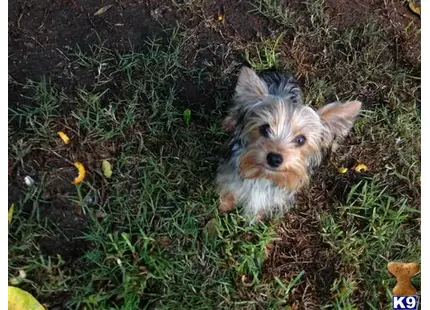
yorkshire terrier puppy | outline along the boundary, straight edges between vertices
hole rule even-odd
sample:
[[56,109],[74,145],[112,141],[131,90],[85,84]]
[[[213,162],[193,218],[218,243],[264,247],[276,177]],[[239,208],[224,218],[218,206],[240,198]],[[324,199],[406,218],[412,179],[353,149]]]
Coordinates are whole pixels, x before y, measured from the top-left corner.
[[231,211],[236,205],[242,206],[246,217],[252,221],[261,220],[266,216],[281,215],[294,203],[296,193],[307,184],[312,173],[335,143],[340,142],[350,131],[361,107],[361,102],[353,101],[342,103],[337,102],[328,104],[316,111],[303,103],[303,94],[294,78],[275,72],[263,73],[259,75],[250,68],[242,67],[235,90],[234,104],[224,122],[225,129],[231,132],[226,154],[219,164],[216,180],[220,199],[219,212]]

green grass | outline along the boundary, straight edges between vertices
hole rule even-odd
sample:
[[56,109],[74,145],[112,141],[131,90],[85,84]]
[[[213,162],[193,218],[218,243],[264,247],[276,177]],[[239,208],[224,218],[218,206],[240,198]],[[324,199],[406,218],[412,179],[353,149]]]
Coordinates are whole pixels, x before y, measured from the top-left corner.
[[[212,65],[183,65],[188,41],[181,29],[170,30],[170,39],[148,41],[143,49],[111,50],[102,41],[86,49],[77,48],[70,58],[76,66],[93,75],[93,83],[75,88],[72,97],[48,78],[21,85],[27,92],[29,105],[23,105],[9,110],[9,139],[10,183],[21,191],[15,202],[15,213],[9,229],[9,282],[30,291],[40,300],[52,306],[58,303],[70,309],[282,309],[300,302],[312,304],[308,292],[314,292],[312,303],[316,298],[320,309],[379,309],[388,307],[394,280],[387,272],[386,265],[390,260],[420,261],[419,214],[420,180],[420,157],[419,82],[412,71],[398,65],[391,49],[390,36],[371,22],[337,31],[324,13],[324,1],[308,1],[305,13],[284,8],[277,1],[255,1],[253,14],[271,19],[277,29],[274,35],[232,51],[232,57],[243,56],[257,69],[267,69],[274,66],[296,72],[303,86],[307,102],[317,107],[329,101],[359,98],[366,102],[365,109],[354,127],[356,143],[342,147],[315,179],[317,184],[326,178],[336,179],[336,168],[349,158],[354,158],[369,165],[369,176],[356,183],[354,176],[346,176],[351,184],[344,201],[339,201],[323,188],[304,192],[305,203],[292,212],[297,219],[309,220],[319,243],[310,245],[325,248],[334,268],[330,280],[323,279],[318,270],[312,271],[300,253],[293,262],[287,260],[301,245],[300,232],[277,229],[279,221],[249,227],[237,213],[217,215],[217,198],[213,182],[220,146],[227,138],[220,125],[233,88],[223,91],[231,77],[213,76]],[[185,79],[195,85],[202,85],[209,80],[221,82],[222,86],[208,91],[216,105],[190,105],[179,86]],[[84,182],[75,187],[70,184],[74,176],[73,161],[82,161],[89,172]],[[108,160],[113,166],[112,178],[103,177],[101,160]],[[64,146],[56,134],[58,130],[64,130],[73,142]],[[34,186],[26,187],[22,182],[25,175],[31,175],[36,181]],[[319,198],[330,199],[328,208],[319,208]],[[282,238],[297,238],[297,242],[283,247]],[[61,218],[64,214],[80,221],[69,223]],[[191,119],[184,120],[185,109],[191,109]],[[318,291],[330,291],[328,295],[318,297]],[[49,254],[47,248],[52,247],[57,254]],[[273,265],[265,265],[269,255]],[[413,282],[419,286],[419,276]]]
[[[333,213],[322,216],[322,231],[325,242],[331,246],[341,256],[341,275],[335,282],[332,288],[333,305],[335,309],[343,309],[347,308],[356,309],[363,303],[370,308],[377,309],[380,294],[390,295],[390,288],[394,287],[396,281],[387,273],[386,266],[389,261],[420,261],[420,242],[409,243],[418,237],[418,223],[413,223],[418,211],[408,205],[407,199],[395,199],[387,193],[387,187],[383,187],[373,180],[367,180],[352,187],[345,205],[339,206]],[[358,290],[364,290],[361,294],[357,296]],[[408,221],[412,221],[410,225],[404,226]]]

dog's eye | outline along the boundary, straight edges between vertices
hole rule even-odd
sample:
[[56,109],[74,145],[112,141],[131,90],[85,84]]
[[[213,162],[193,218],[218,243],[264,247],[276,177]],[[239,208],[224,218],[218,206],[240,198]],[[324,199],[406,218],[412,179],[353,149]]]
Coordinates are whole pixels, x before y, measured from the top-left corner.
[[301,135],[299,135],[294,138],[294,142],[299,146],[302,146],[306,141],[306,140],[305,136]]
[[265,124],[260,127],[260,134],[265,137],[267,138],[269,135],[271,131],[270,125],[269,124]]

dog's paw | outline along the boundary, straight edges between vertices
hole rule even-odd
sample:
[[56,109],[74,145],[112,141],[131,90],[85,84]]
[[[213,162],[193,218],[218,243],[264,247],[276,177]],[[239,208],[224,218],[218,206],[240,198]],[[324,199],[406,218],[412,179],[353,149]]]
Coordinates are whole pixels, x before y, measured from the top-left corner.
[[231,211],[235,208],[236,202],[236,200],[233,194],[231,193],[221,195],[218,209],[220,213],[226,213]]

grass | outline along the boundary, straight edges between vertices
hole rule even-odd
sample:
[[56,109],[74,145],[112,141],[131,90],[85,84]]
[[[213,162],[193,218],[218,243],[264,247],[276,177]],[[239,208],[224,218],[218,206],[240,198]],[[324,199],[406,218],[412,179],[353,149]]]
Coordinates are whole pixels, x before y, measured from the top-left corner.
[[[72,96],[48,78],[20,85],[28,94],[28,103],[9,110],[9,182],[18,192],[14,197],[15,213],[9,229],[9,282],[33,293],[37,298],[51,307],[59,305],[69,309],[290,309],[296,307],[334,309],[388,308],[394,280],[386,271],[387,262],[393,260],[420,261],[419,210],[420,184],[420,156],[419,83],[413,71],[399,64],[392,50],[390,34],[369,22],[337,31],[324,13],[325,2],[308,1],[305,12],[283,8],[279,1],[255,1],[253,15],[272,19],[275,35],[248,44],[246,53],[239,47],[225,58],[243,56],[256,69],[267,69],[274,66],[296,72],[305,92],[306,102],[316,107],[334,100],[362,99],[366,107],[354,129],[355,142],[348,140],[315,178],[313,185],[296,208],[284,219],[253,226],[246,225],[238,213],[218,215],[213,179],[221,145],[227,137],[219,125],[232,92],[224,89],[231,79],[213,76],[212,66],[183,64],[189,41],[180,28],[171,30],[169,39],[147,41],[144,48],[121,51],[109,49],[103,41],[86,49],[77,47],[70,57],[73,65],[91,75],[93,83],[75,88]],[[218,79],[222,85],[204,94],[213,98],[214,105],[196,105],[189,102],[180,87],[182,80],[199,85]],[[335,170],[351,158],[366,163],[370,171],[365,176],[352,173],[340,177]],[[70,184],[75,175],[73,161],[83,161],[88,173],[85,181],[76,187]],[[336,184],[347,184],[344,195],[337,197],[329,186],[320,186],[331,180]],[[101,160],[108,160],[113,166],[113,178],[103,177]],[[73,141],[64,146],[55,133],[64,130]],[[305,259],[306,252],[316,248],[327,255]],[[29,188],[21,182],[27,174],[34,178],[35,184]],[[327,277],[321,271],[325,264],[334,266]],[[190,121],[184,121],[185,109],[191,109]],[[413,282],[419,288],[419,275]]]
[[[278,66],[276,61],[277,57],[277,48],[282,38],[282,33],[273,42],[269,39],[264,42],[256,48],[255,57],[251,57],[249,51],[245,49],[245,58],[252,68],[258,71],[270,69]],[[260,54],[260,48],[263,51]]]
[[[420,243],[409,244],[409,240],[415,240],[418,236],[416,223],[405,227],[404,222],[413,221],[419,211],[409,206],[406,199],[396,199],[386,193],[387,187],[381,187],[380,183],[373,180],[367,180],[353,187],[344,206],[340,206],[331,214],[327,214],[322,217],[322,232],[324,240],[341,256],[341,275],[334,283],[332,289],[333,305],[335,309],[355,308],[363,302],[369,308],[377,309],[380,294],[391,295],[390,288],[396,283],[386,270],[387,263],[391,261],[420,261]],[[359,297],[355,293],[362,288],[363,292]]]

